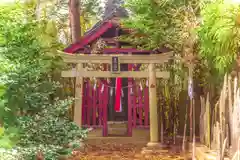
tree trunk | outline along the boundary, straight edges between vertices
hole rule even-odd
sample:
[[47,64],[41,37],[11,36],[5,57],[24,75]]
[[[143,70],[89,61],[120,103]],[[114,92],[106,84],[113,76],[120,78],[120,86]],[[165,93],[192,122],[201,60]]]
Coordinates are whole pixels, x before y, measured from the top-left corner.
[[[71,41],[72,43],[76,43],[80,41],[81,32],[80,17],[80,8],[79,3],[80,5],[80,0],[69,0],[69,17],[70,29]],[[71,79],[71,77],[69,80],[70,82],[73,81],[73,86],[72,84],[73,91],[73,95],[75,98],[75,88],[76,78]],[[70,108],[70,109],[72,112],[72,119],[74,119],[74,103]]]
[[69,0],[69,10],[70,26],[72,39],[72,43],[75,43],[79,41],[80,39],[81,32],[80,19],[80,13],[79,0]]

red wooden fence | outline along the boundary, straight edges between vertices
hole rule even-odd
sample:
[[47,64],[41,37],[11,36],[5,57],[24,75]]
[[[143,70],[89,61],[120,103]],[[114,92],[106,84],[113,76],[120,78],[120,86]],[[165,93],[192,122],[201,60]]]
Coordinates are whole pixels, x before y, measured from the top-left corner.
[[[108,85],[106,81],[101,81],[95,88],[90,82],[89,80],[84,83],[83,93],[82,120],[83,127],[103,128],[103,136],[107,136],[108,134],[107,119],[108,121],[108,112],[107,114],[108,109],[109,89]],[[149,128],[149,97],[148,86],[141,88],[132,78],[128,78],[128,136],[132,136],[132,128]],[[128,69],[131,70],[133,69],[133,65],[129,65]],[[138,69],[135,68],[134,70]]]
[[95,86],[90,84],[90,81],[86,81],[84,84],[83,92],[83,96],[82,115],[82,123],[84,127],[102,128],[103,130],[103,136],[107,136],[107,114],[108,98],[108,94],[109,88],[107,87],[107,83],[104,81],[100,82],[99,84]]
[[[137,84],[134,80],[133,78],[129,78],[128,81],[128,87],[129,85],[128,92],[128,136],[132,136],[132,128],[149,128],[149,95],[148,86],[144,84],[145,86],[146,87],[142,87]],[[129,64],[128,69],[129,70],[137,70],[140,68],[134,68],[133,65]]]

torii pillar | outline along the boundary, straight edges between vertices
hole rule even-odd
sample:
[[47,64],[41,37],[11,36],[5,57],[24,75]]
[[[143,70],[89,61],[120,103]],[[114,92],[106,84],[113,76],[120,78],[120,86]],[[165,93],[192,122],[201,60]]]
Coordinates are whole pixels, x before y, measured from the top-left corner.
[[160,146],[159,135],[159,117],[157,105],[157,98],[156,81],[156,76],[155,65],[154,63],[150,63],[149,66],[149,99],[150,117],[150,142],[146,145],[150,147]]

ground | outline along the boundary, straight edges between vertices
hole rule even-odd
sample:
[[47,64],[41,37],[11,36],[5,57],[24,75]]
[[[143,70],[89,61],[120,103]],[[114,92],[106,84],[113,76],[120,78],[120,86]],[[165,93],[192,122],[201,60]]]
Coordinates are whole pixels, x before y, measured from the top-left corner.
[[86,146],[85,150],[76,152],[75,154],[76,154],[72,160],[127,160],[178,160],[182,160],[185,158],[181,155],[180,151],[180,147],[174,147],[174,150],[170,147],[153,151],[148,149],[144,149],[148,141],[148,137],[142,137],[144,135],[141,135],[141,137],[106,137],[107,138],[99,137],[90,137],[85,141]]

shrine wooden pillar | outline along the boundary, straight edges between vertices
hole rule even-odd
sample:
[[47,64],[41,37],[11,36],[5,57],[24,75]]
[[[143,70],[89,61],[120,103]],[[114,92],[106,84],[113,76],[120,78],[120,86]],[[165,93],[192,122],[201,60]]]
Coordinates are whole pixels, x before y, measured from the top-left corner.
[[155,146],[159,144],[159,117],[157,105],[157,98],[156,81],[156,76],[155,65],[154,63],[150,63],[149,66],[149,101],[150,125],[150,142],[146,145],[149,146]]
[[[77,76],[76,75],[75,90],[75,98],[74,115],[74,121],[80,128],[82,125],[82,101],[83,85],[83,77]],[[78,63],[76,67],[76,73],[77,73],[81,71],[83,66],[82,67],[82,63]]]

